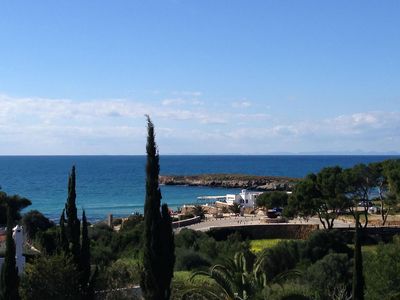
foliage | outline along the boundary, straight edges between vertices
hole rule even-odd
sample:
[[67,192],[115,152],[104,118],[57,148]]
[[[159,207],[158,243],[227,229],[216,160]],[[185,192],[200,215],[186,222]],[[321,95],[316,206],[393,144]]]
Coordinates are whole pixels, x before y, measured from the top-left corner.
[[338,167],[330,167],[322,169],[318,174],[310,174],[296,185],[293,193],[288,202],[288,210],[295,216],[306,217],[310,217],[317,214],[321,223],[325,228],[329,229],[333,228],[334,221],[342,211],[348,208],[349,204],[347,199],[345,196],[345,183],[343,177],[342,168]]
[[139,283],[140,281],[140,269],[138,261],[127,259],[117,259],[116,261],[112,262],[109,266],[102,269],[96,284],[98,290],[113,289],[119,288],[130,287]]
[[9,206],[11,209],[11,217],[13,221],[13,223],[21,219],[21,216],[20,211],[27,207],[31,205],[31,201],[29,199],[22,197],[18,195],[8,195],[4,192],[0,190],[0,224],[4,224],[3,225],[7,223],[7,210]]
[[37,232],[34,244],[36,245],[43,254],[51,255],[55,254],[59,249],[60,251],[59,236],[60,234],[58,229],[56,227],[52,227],[45,231],[41,231]]
[[65,214],[65,209],[63,209],[60,219],[59,224],[60,229],[59,236],[59,249],[65,253],[68,253],[69,251],[69,244],[66,230],[65,223],[66,225]]
[[334,230],[330,231],[324,230],[313,232],[305,244],[305,246],[302,255],[303,259],[309,260],[313,263],[322,258],[326,255],[332,252],[335,253],[342,253],[347,254],[350,258],[352,255],[352,250],[348,246],[343,236],[340,231]]
[[194,216],[199,216],[202,221],[205,217],[205,211],[203,207],[204,206],[199,205],[195,205],[193,211]]
[[370,201],[370,195],[373,190],[377,185],[378,174],[375,169],[370,166],[372,165],[358,164],[351,168],[344,170],[344,176],[346,187],[346,194],[350,201],[349,209],[353,216],[355,220],[359,220],[358,212],[357,211],[359,203],[363,203],[364,227],[367,227],[368,221],[368,205]]
[[287,205],[288,199],[288,195],[286,192],[278,191],[275,191],[271,192],[265,192],[261,194],[257,197],[256,203],[258,207],[270,208],[279,207],[283,207]]
[[127,231],[134,228],[135,227],[139,224],[143,222],[144,218],[143,215],[139,214],[140,213],[136,213],[131,215],[127,218],[127,219],[123,221],[121,228],[121,231]]
[[173,268],[175,260],[174,253],[174,246],[171,219],[169,215],[167,206],[163,205],[161,214],[160,212],[161,193],[159,186],[159,157],[155,141],[154,128],[153,124],[147,115],[148,133],[146,149],[147,154],[146,173],[146,194],[144,212],[144,230],[143,267],[141,285],[144,298],[157,300],[170,298],[171,288],[170,286],[173,274]]
[[71,257],[57,254],[53,256],[42,256],[27,264],[25,270],[25,274],[22,278],[21,283],[21,293],[22,299],[30,300],[30,299],[53,300],[74,300],[79,299],[79,273]]
[[262,239],[260,240],[251,240],[250,243],[250,250],[254,253],[260,252],[261,251],[267,248],[270,248],[276,246],[280,241],[281,243],[282,239]]
[[378,245],[376,252],[372,252],[364,253],[365,259],[363,260],[364,264],[364,271],[366,288],[365,299],[398,299],[400,294],[400,278],[398,274],[400,273],[400,237],[398,236],[394,238],[392,243]]
[[357,213],[356,218],[355,228],[354,245],[355,243],[354,250],[354,263],[353,270],[352,293],[352,300],[364,300],[364,286],[363,265],[363,261],[361,248],[360,235],[360,229],[359,216]]
[[18,270],[16,264],[16,249],[14,240],[12,236],[13,232],[13,218],[11,206],[7,206],[7,221],[6,244],[6,248],[4,260],[3,264],[0,271],[0,300],[16,300],[20,299],[19,290],[18,292],[19,281]]
[[67,201],[65,206],[66,220],[67,221],[66,234],[70,246],[69,250],[73,257],[75,263],[78,265],[80,260],[80,222],[77,216],[76,199],[76,177],[75,166],[73,166],[69,177],[68,184],[68,196]]
[[239,214],[240,212],[241,207],[239,203],[234,202],[233,204],[229,206],[229,210],[230,212],[235,214]]
[[346,295],[350,294],[351,288],[351,262],[346,254],[330,253],[309,267],[305,275],[305,279],[308,284],[314,291],[318,293],[320,299],[332,299],[331,296],[343,288],[344,288]]
[[208,277],[204,276],[198,276],[194,279],[190,280],[192,273],[187,271],[180,271],[174,273],[174,277],[172,283],[172,299],[189,300],[207,300],[201,293],[198,293],[199,290],[205,290],[210,291],[215,294],[218,290],[214,281]]
[[217,264],[210,268],[209,272],[201,271],[193,273],[192,278],[194,278],[199,275],[208,277],[214,280],[219,290],[218,294],[208,291],[202,291],[202,293],[209,294],[209,296],[224,299],[250,299],[256,291],[256,286],[258,285],[262,286],[264,282],[263,278],[256,278],[259,274],[250,269],[246,261],[246,256],[242,253],[236,253],[233,259],[226,259],[224,264]]
[[55,226],[54,223],[37,210],[31,210],[23,215],[22,222],[26,234],[29,239],[34,239],[38,231],[45,231],[50,228]]
[[202,269],[205,267],[209,267],[211,265],[209,260],[206,258],[200,253],[193,250],[189,250],[181,248],[179,248],[179,249],[176,253],[177,257],[175,266],[175,270],[180,271],[189,271],[193,270]]
[[267,281],[271,281],[278,275],[290,270],[294,269],[301,259],[302,248],[303,244],[301,241],[281,241],[274,247],[265,249],[258,254],[260,261],[259,265],[260,270],[265,274]]
[[82,237],[80,253],[80,257],[79,270],[81,274],[80,282],[84,295],[88,298],[91,293],[89,283],[91,272],[91,263],[90,246],[90,242],[88,234],[88,225],[85,212],[83,209],[82,218]]
[[385,225],[388,216],[391,211],[400,201],[400,160],[389,160],[381,163],[378,163],[373,166],[376,171],[379,175],[377,178],[377,183],[379,194],[379,199],[381,203],[381,211],[382,225]]

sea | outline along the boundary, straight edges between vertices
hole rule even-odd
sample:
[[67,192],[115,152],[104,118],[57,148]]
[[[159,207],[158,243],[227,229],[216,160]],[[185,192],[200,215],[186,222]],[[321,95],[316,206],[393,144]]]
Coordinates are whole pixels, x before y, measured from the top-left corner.
[[[145,156],[0,156],[0,185],[2,190],[11,195],[16,194],[30,199],[33,204],[24,210],[36,209],[40,211],[52,220],[58,220],[66,201],[68,176],[72,166],[76,165],[77,181],[76,185],[77,199],[77,206],[80,211],[84,208],[90,222],[103,221],[110,212],[117,217],[127,216],[136,212],[143,212],[145,193]],[[345,168],[354,166],[354,164],[375,162],[393,158],[400,158],[400,156],[356,155],[248,155],[160,155],[160,175],[181,175],[223,173],[284,176],[301,178],[311,172],[317,172],[324,167],[338,165]],[[173,210],[185,204],[193,204],[199,201],[196,197],[212,195],[224,195],[228,193],[238,193],[239,189],[184,186],[161,186],[162,202],[167,203]]]

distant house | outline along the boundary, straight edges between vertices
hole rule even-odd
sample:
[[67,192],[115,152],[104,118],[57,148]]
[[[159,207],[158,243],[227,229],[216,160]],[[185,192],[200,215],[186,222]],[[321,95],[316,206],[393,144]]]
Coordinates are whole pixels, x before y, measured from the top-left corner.
[[259,195],[263,193],[262,192],[258,192],[250,191],[244,189],[238,194],[227,194],[226,197],[226,203],[230,205],[232,205],[235,203],[239,204],[244,207],[249,208],[254,208],[256,205],[256,200]]
[[[13,228],[13,238],[15,242],[16,250],[16,262],[18,270],[19,275],[20,274],[24,271],[25,263],[25,257],[23,253],[24,238],[23,227],[18,225],[17,226]],[[0,230],[0,271],[4,261],[4,255],[6,247],[6,229],[4,228]]]

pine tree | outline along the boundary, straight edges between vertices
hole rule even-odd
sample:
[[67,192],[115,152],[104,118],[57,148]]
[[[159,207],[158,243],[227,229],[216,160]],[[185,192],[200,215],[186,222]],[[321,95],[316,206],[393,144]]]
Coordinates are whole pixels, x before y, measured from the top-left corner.
[[69,249],[69,245],[68,240],[66,233],[65,224],[66,220],[65,219],[65,209],[63,209],[60,219],[59,226],[60,224],[59,246],[60,245],[61,250],[65,252],[63,253],[68,253]]
[[[90,241],[88,235],[88,226],[85,212],[83,209],[82,218],[82,238],[80,256],[80,268],[79,268],[81,272],[81,283],[82,289],[85,295],[89,295],[89,285],[88,287],[91,272],[90,255]],[[88,299],[87,296],[86,299]]]
[[0,300],[19,300],[20,298],[18,290],[19,283],[18,270],[16,266],[16,249],[14,240],[12,236],[13,230],[13,223],[12,212],[10,207],[8,204],[7,211],[7,224],[6,247],[5,256],[3,264],[1,269],[0,282]]
[[360,239],[360,229],[361,225],[359,219],[359,215],[360,214],[356,213],[355,237],[354,238],[355,245],[354,252],[354,267],[353,271],[352,294],[352,300],[364,300],[364,284],[362,255]]
[[154,128],[153,124],[147,115],[148,133],[146,149],[147,154],[146,173],[146,192],[144,212],[144,224],[145,222],[144,236],[143,269],[141,281],[141,286],[144,298],[148,300],[158,300],[169,299],[170,295],[170,285],[173,274],[173,268],[174,262],[173,253],[174,249],[172,229],[167,205],[163,206],[163,215],[160,211],[161,195],[158,179],[160,167],[159,166],[159,157],[155,141]]
[[66,215],[67,219],[67,229],[66,231],[70,247],[70,251],[72,255],[74,261],[78,266],[80,262],[80,222],[77,216],[76,199],[76,181],[75,166],[73,166],[69,177],[68,186],[68,195],[67,202],[65,208]]

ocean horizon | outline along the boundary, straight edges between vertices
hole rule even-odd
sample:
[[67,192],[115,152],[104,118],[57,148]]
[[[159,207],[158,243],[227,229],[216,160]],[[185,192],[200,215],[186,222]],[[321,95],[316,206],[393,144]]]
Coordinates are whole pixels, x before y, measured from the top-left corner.
[[[143,209],[145,192],[145,155],[75,155],[39,156],[0,156],[0,187],[9,194],[18,194],[31,200],[33,204],[25,210],[37,209],[53,220],[57,220],[62,212],[67,196],[67,181],[72,165],[76,165],[77,179],[77,206],[80,210],[84,208],[89,220],[93,222],[105,219],[107,214],[111,213],[115,216],[126,216],[136,212],[142,213]],[[227,173],[259,175],[284,176],[301,178],[311,172],[317,172],[324,167],[337,165],[347,168],[359,163],[367,163],[380,161],[388,159],[400,158],[400,155],[160,155],[160,175],[190,175],[194,174]],[[224,195],[228,193],[237,193],[240,189],[182,186],[161,186],[162,202],[167,203],[171,208],[175,209],[184,204],[195,203],[198,196],[213,195]]]

